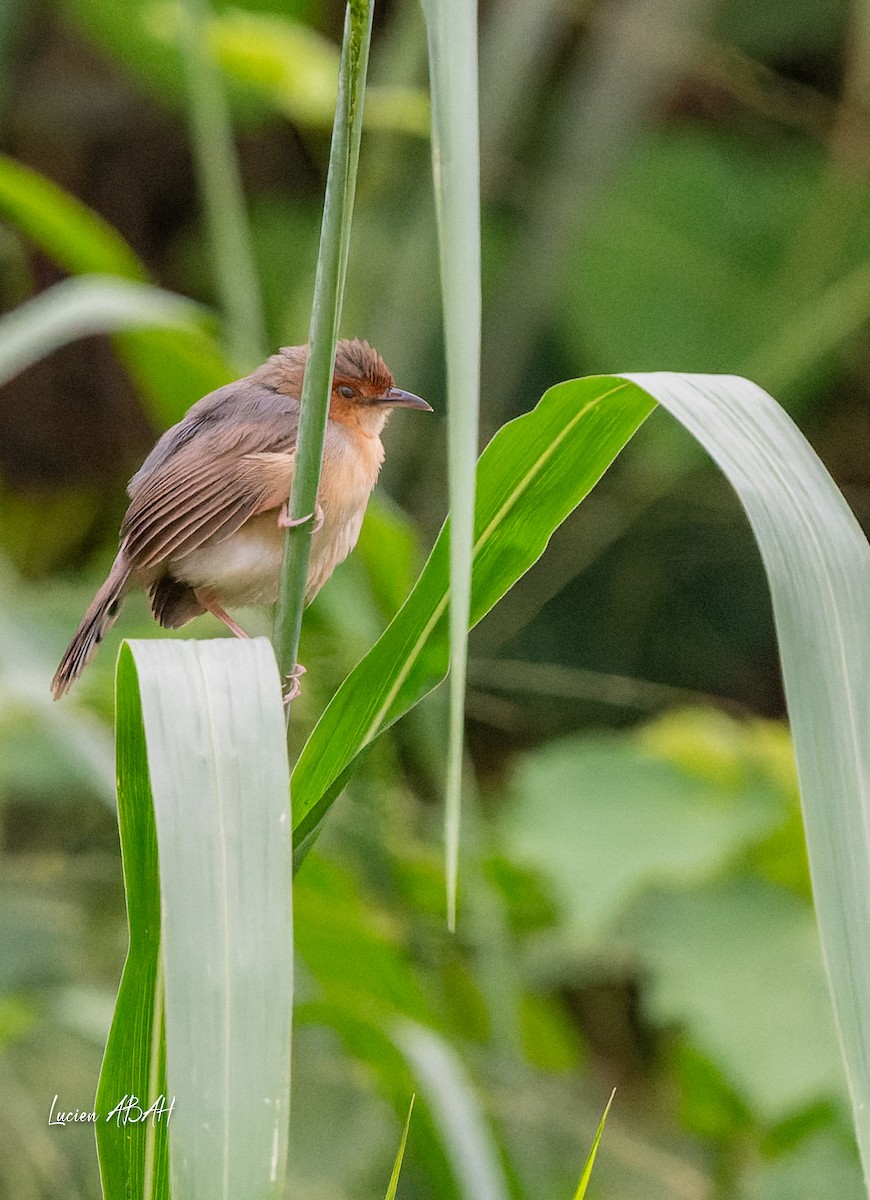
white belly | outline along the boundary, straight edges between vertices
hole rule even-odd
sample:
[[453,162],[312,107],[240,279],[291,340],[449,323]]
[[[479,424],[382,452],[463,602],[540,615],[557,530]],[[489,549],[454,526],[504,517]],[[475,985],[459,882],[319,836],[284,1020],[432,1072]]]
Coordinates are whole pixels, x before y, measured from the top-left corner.
[[[272,510],[248,521],[240,530],[223,540],[210,540],[191,553],[169,563],[171,574],[192,588],[210,590],[223,606],[269,605],[277,600],[285,532],[278,524],[278,510]],[[364,512],[359,509],[353,516],[342,513],[338,521],[330,521],[327,514],[322,528],[313,534],[305,601],[310,602],[330,576],[335,566],[346,558],[358,540]]]

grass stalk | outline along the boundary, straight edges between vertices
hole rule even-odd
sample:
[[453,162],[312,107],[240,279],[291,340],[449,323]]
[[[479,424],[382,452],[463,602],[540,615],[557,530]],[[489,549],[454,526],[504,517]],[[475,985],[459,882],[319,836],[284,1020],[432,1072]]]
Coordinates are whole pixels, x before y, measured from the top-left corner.
[[422,0],[428,35],[432,97],[432,151],[443,302],[448,401],[448,474],[450,501],[450,706],[445,819],[447,910],[449,928],[455,928],[464,740],[465,696],[473,550],[476,465],[479,415],[481,322],[480,196],[477,39],[477,6],[474,0]]
[[[345,16],[337,105],[331,145],[309,336],[309,350],[304,379],[295,471],[290,500],[290,514],[296,519],[316,510],[335,352],[346,273],[362,124],[366,71],[370,45],[373,8],[372,0],[351,0]],[[303,612],[313,523],[309,522],[287,530],[273,640],[281,674],[284,679],[296,664]]]

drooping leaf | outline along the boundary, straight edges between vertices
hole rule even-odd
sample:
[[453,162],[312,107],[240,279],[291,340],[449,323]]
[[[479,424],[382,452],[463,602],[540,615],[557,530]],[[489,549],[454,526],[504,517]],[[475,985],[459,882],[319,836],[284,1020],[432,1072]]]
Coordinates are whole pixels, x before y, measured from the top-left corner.
[[[760,387],[735,377],[664,374],[573,381],[550,389],[534,411],[502,428],[479,461],[471,622],[479,620],[542,552],[551,533],[583,497],[658,400],[690,431],[723,470],[743,503],[759,545],[771,589],[805,818],[816,906],[865,1170],[870,1166],[870,1128],[862,1115],[870,1110],[870,890],[870,742],[863,735],[863,715],[870,711],[870,670],[867,666],[867,631],[870,626],[870,546],[839,491],[794,423]],[[302,838],[312,834],[361,751],[442,679],[447,669],[447,569],[444,530],[416,586],[390,626],[333,698],[305,747],[294,772],[294,822]]]
[[148,276],[147,270],[123,238],[96,213],[45,176],[5,155],[0,155],[0,214],[40,247],[48,257],[71,273],[103,273],[144,282]]
[[98,1106],[107,1114],[123,1096],[135,1095],[144,1110],[163,1094],[174,1106],[171,1116],[133,1124],[105,1122],[96,1127],[106,1199],[167,1197],[167,1135],[173,1195],[199,1200],[280,1197],[285,1176],[289,1109],[292,954],[288,782],[280,682],[267,640],[128,642],[120,654],[117,688],[119,805],[131,943],[99,1087]]
[[[121,289],[121,279],[142,283],[148,279],[148,270],[121,236],[94,211],[46,177],[6,156],[0,156],[0,213],[56,264],[74,275],[109,275]],[[176,422],[193,401],[232,378],[233,372],[208,328],[206,311],[189,305],[190,320],[170,323],[166,328],[151,320],[124,321],[121,316],[128,311],[129,301],[120,293],[117,322],[84,329],[73,337],[95,332],[114,333],[116,346],[130,373],[151,406],[157,425]],[[87,284],[79,294],[83,310],[95,300]],[[57,347],[49,338],[43,348],[43,356]]]

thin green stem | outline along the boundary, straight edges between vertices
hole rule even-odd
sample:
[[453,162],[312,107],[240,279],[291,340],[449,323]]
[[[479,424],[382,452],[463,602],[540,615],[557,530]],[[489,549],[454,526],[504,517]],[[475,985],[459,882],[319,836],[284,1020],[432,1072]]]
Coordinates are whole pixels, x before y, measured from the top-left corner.
[[432,148],[443,301],[448,398],[448,450],[450,509],[450,711],[447,758],[445,831],[448,927],[455,928],[463,761],[467,644],[471,595],[480,374],[481,311],[480,204],[477,61],[477,6],[475,0],[422,0],[427,27],[432,95]]
[[226,324],[227,351],[233,363],[245,370],[251,370],[265,358],[267,345],[263,309],[229,111],[220,73],[209,46],[209,0],[183,0],[181,25],[183,50],[189,90],[189,109],[197,171],[203,200],[216,285]]
[[[291,517],[300,518],[316,509],[335,353],[345,281],[361,133],[366,72],[370,43],[373,8],[372,0],[351,0],[346,14],[340,70],[338,96],[329,163],[309,337],[309,350],[303,385],[295,471],[290,500]],[[282,679],[286,677],[296,664],[303,613],[311,543],[312,521],[288,529],[273,639]]]

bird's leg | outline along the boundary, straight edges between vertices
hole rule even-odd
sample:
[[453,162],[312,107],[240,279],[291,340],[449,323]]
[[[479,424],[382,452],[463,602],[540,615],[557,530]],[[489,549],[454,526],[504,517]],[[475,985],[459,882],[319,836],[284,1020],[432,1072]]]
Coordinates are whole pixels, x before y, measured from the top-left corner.
[[310,513],[300,518],[292,519],[289,514],[289,499],[280,509],[278,517],[278,524],[280,528],[290,528],[297,527],[304,524],[313,518],[315,522],[312,531],[312,535],[320,530],[324,522],[324,516],[322,508],[318,502],[314,513]]
[[230,617],[210,592],[204,589],[194,591],[195,597],[200,604],[220,621],[238,638],[247,639],[250,637],[241,626]]
[[300,664],[296,664],[287,676],[287,681],[290,686],[283,696],[283,702],[285,706],[289,705],[291,701],[298,697],[301,692],[301,676],[306,673],[307,668]]

